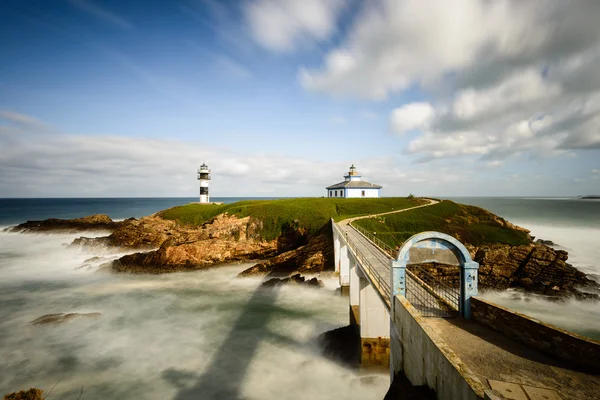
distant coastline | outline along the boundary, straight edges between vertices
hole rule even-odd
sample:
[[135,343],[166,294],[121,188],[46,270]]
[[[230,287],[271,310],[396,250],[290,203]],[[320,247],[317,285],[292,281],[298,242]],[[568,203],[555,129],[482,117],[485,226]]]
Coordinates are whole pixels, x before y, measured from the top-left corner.
[[600,200],[600,195],[588,195],[584,196],[580,196],[579,199],[585,199],[583,200],[591,199]]

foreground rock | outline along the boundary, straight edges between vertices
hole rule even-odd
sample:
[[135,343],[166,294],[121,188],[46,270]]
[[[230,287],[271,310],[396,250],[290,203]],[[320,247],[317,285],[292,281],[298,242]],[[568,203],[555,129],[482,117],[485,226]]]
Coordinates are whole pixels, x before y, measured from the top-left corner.
[[4,395],[4,400],[43,400],[42,393],[43,395],[43,390],[35,388],[30,388],[29,390],[25,391],[14,392],[9,394]]
[[357,325],[350,325],[325,332],[318,337],[318,342],[322,350],[324,356],[329,359],[352,369],[358,369],[360,362],[361,354],[360,327]]
[[49,219],[41,221],[28,221],[22,224],[12,227],[6,228],[5,231],[13,232],[34,233],[43,232],[47,233],[51,231],[65,233],[70,233],[88,231],[113,231],[122,223],[112,221],[111,218],[104,214],[97,214],[86,217],[66,220],[62,219]]
[[62,313],[54,314],[48,314],[40,317],[32,321],[31,320],[31,324],[36,325],[55,324],[59,324],[77,318],[83,318],[81,317],[90,318],[96,318],[101,316],[101,313],[94,312],[96,313],[70,313],[66,314]]
[[323,287],[323,282],[314,277],[308,280],[299,274],[296,274],[292,276],[287,278],[272,278],[262,283],[261,286],[266,287],[273,287],[293,284],[297,285],[301,285],[313,287]]

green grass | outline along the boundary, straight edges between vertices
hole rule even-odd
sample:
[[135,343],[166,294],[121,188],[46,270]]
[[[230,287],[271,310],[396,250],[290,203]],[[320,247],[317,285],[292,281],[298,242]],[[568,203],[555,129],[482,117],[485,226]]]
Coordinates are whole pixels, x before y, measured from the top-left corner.
[[176,207],[163,211],[158,215],[169,220],[174,220],[183,225],[192,226],[198,226],[218,215],[226,212],[243,218],[249,216],[262,222],[261,237],[266,240],[271,240],[276,238],[290,226],[305,227],[310,234],[315,232],[328,222],[331,217],[337,221],[350,217],[381,213],[396,210],[407,208],[421,204],[424,200],[401,198],[356,199],[326,198],[297,198],[295,199],[265,200],[249,200],[223,205],[208,205],[192,204]]
[[503,225],[496,220],[496,216],[481,208],[477,207],[459,204],[449,201],[444,201],[435,205],[399,213],[368,219],[357,220],[353,224],[361,227],[371,232],[375,232],[378,238],[393,248],[399,246],[407,239],[413,235],[425,231],[437,231],[451,235],[464,243],[479,246],[486,244],[501,243],[512,245],[521,245],[531,243],[526,232],[519,231]]

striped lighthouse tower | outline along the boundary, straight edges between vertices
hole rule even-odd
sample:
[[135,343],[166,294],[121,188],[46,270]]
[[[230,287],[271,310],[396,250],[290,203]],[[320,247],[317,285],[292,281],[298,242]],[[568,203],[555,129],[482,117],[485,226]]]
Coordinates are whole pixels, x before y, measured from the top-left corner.
[[209,182],[211,179],[210,175],[211,171],[204,162],[198,169],[198,176],[197,178],[200,182],[200,194],[199,199],[200,203],[210,203],[209,190]]

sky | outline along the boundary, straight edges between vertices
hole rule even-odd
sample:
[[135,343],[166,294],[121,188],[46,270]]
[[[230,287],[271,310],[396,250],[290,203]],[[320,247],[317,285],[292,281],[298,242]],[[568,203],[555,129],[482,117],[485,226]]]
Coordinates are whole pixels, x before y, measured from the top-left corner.
[[256,197],[325,196],[325,187],[340,182],[352,163],[366,180],[383,186],[382,196],[573,196],[600,193],[600,2],[596,0],[232,0],[2,0],[0,15],[0,197],[197,197],[196,168],[205,161],[212,170],[211,195]]

